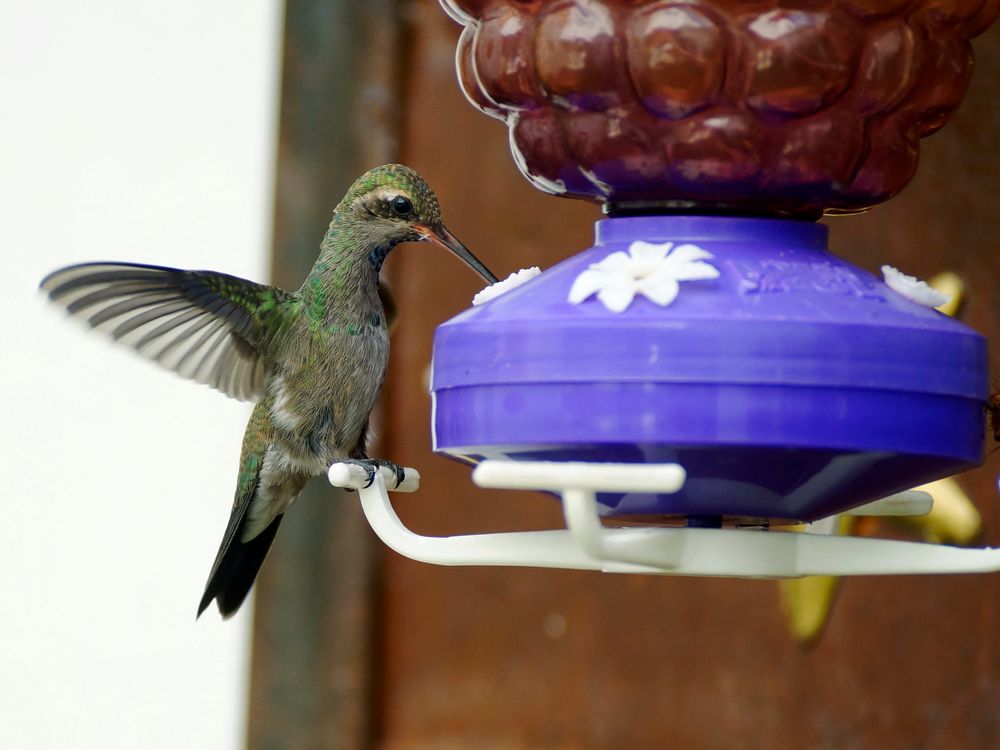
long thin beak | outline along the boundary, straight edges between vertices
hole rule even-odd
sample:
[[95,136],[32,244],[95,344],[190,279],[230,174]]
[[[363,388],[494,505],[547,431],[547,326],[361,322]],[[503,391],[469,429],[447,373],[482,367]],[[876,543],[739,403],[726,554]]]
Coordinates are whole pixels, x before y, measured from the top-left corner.
[[449,250],[461,259],[490,284],[496,283],[499,279],[481,262],[443,225],[434,228],[424,225],[417,225],[413,228],[425,239]]

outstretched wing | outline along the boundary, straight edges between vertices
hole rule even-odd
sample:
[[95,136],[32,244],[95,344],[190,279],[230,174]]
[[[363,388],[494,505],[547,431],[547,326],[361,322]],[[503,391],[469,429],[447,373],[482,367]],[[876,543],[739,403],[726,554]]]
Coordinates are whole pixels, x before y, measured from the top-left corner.
[[147,265],[110,262],[74,265],[53,272],[41,282],[41,288],[54,301],[96,329],[109,331],[112,337],[180,375],[211,386],[239,400],[256,400],[262,395],[269,369],[265,349],[266,339],[283,326],[290,292],[216,272],[183,270]]

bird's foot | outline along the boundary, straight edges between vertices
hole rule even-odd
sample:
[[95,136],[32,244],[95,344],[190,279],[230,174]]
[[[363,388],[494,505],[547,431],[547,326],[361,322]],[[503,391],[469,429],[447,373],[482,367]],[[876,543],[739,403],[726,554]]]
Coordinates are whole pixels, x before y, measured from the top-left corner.
[[384,459],[369,459],[377,466],[386,468],[393,472],[396,482],[395,487],[398,488],[404,481],[406,474],[406,470],[401,466],[391,461]]
[[394,473],[396,481],[395,487],[398,488],[405,478],[405,469],[394,462],[384,459],[371,458],[361,459],[350,458],[348,459],[342,459],[342,463],[360,466],[365,469],[367,476],[367,483],[363,486],[368,487],[372,485],[378,468],[386,468]]

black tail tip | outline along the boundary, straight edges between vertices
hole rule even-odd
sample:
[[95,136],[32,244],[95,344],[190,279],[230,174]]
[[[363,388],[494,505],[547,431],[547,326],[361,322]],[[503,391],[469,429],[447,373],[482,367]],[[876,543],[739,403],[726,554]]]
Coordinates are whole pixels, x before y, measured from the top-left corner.
[[223,619],[229,619],[238,611],[248,596],[263,562],[271,546],[282,517],[278,515],[263,532],[247,542],[239,541],[239,527],[236,531],[235,538],[224,542],[205,588],[198,610],[198,618],[210,604],[214,600]]
[[196,621],[199,619],[208,607],[211,602],[213,598],[207,593],[203,596],[198,606],[196,617]]
[[196,616],[196,622],[202,615],[214,599],[222,620],[227,620],[234,616],[239,610],[246,598],[246,594],[236,602],[225,601],[224,592],[217,594],[206,592],[199,604]]

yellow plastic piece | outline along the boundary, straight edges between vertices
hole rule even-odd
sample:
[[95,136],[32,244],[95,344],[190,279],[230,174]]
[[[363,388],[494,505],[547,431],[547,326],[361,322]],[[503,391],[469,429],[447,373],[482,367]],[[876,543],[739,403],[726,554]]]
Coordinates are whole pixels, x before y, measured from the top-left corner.
[[[779,581],[779,587],[782,609],[787,618],[788,626],[792,635],[800,644],[807,645],[816,641],[821,634],[829,616],[840,580],[838,576],[809,576],[798,579],[790,579]],[[857,519],[851,516],[841,516],[838,520],[838,535],[849,535],[853,529]]]
[[982,518],[975,505],[954,479],[946,478],[915,488],[931,494],[934,499],[932,510],[926,516],[912,517],[901,517],[895,520],[908,527],[917,529],[925,541],[934,543],[966,546],[975,543],[982,533]]
[[943,272],[933,277],[928,284],[937,291],[950,296],[950,301],[936,308],[939,311],[954,318],[958,313],[963,305],[966,290],[964,283],[960,277],[953,272]]

